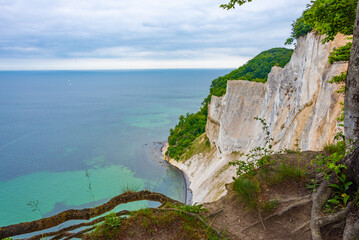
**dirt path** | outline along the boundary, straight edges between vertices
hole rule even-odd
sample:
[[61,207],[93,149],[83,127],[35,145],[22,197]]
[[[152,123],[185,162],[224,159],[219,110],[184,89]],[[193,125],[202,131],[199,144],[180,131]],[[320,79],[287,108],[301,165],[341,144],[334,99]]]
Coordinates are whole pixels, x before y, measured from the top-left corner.
[[[232,189],[232,184],[227,185],[228,194],[216,202],[204,204],[209,211],[208,216],[214,227],[229,234],[231,239],[256,240],[307,240],[311,238],[309,223],[311,212],[311,190],[307,189],[304,182],[300,183],[290,180],[266,189],[266,193],[270,199],[277,199],[276,207],[272,211],[261,214],[253,210],[249,210],[240,200],[237,194]],[[342,239],[343,226],[331,226],[323,230],[324,238],[330,240]],[[315,152],[304,152],[300,157],[301,165],[306,166],[310,174],[315,175],[314,168],[310,166],[310,160],[314,158],[319,153]],[[295,154],[282,154],[281,157],[286,159],[290,162],[298,161],[298,156]],[[263,221],[260,221],[260,214]]]

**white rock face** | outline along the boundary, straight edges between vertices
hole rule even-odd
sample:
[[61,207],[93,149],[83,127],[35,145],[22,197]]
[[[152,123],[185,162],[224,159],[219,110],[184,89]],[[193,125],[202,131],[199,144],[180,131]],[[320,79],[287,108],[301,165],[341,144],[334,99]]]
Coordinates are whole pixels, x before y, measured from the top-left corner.
[[228,167],[228,162],[238,159],[238,155],[233,152],[242,152],[246,153],[253,148],[264,145],[264,133],[259,121],[254,120],[254,116],[265,119],[269,127],[274,144],[274,150],[287,149],[295,149],[297,144],[303,150],[321,150],[324,145],[333,141],[337,130],[337,118],[341,112],[340,101],[343,101],[343,96],[335,92],[342,87],[335,84],[331,84],[327,82],[334,76],[339,74],[347,69],[347,62],[340,62],[330,65],[328,61],[328,57],[333,48],[345,45],[348,40],[345,36],[337,36],[335,40],[325,44],[321,43],[322,37],[310,32],[308,35],[297,40],[297,46],[289,63],[284,68],[273,67],[270,73],[266,84],[246,81],[228,81],[226,94],[222,97],[212,97],[206,129],[206,133],[211,142],[216,148],[208,155],[199,154],[184,162],[170,161],[184,171],[188,176],[191,182],[191,188],[193,192],[193,202],[202,202],[215,201],[226,193],[224,185],[232,181],[235,171],[235,167]]

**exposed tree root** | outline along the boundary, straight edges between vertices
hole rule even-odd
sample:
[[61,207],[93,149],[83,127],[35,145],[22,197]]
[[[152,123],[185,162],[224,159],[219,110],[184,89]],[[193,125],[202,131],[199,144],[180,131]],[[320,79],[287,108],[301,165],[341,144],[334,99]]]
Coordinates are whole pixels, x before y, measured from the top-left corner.
[[359,220],[355,221],[355,222],[353,221],[354,217],[349,217],[347,220],[346,229],[345,227],[343,238],[345,240],[358,240],[359,238]]
[[130,192],[119,195],[113,198],[106,203],[91,209],[73,210],[75,209],[68,210],[51,217],[41,219],[36,221],[17,224],[11,225],[0,228],[0,239],[8,237],[13,236],[39,231],[56,226],[67,221],[72,220],[87,220],[105,213],[113,209],[120,204],[142,200],[147,200],[159,202],[163,204],[167,202],[178,203],[177,201],[170,198],[162,194],[148,191],[142,191],[138,192]]
[[344,209],[334,214],[329,215],[324,217],[317,218],[317,224],[320,226],[318,227],[323,227],[333,223],[338,222],[347,218],[347,216],[351,209],[353,208],[354,204],[355,203],[351,202],[347,204],[347,205]]
[[223,209],[220,209],[216,211],[213,213],[212,213],[207,217],[210,218],[211,218],[215,216],[217,216],[225,209],[221,208]]
[[310,196],[306,196],[306,198],[299,198],[297,199],[302,199],[297,201],[296,202],[289,205],[279,211],[272,214],[266,217],[262,220],[260,220],[251,224],[240,231],[242,232],[254,226],[255,226],[263,221],[263,222],[276,216],[280,216],[292,209],[297,207],[305,205],[309,203],[310,203],[311,200],[307,198]]
[[260,209],[258,212],[260,220],[261,223],[264,230],[266,231],[266,227],[263,220]]
[[297,201],[310,198],[312,196],[310,195],[305,195],[307,196],[295,197],[291,198],[279,199],[274,199],[269,201],[274,201],[279,204],[282,203],[290,202],[295,201]]
[[[343,235],[343,239],[350,240],[359,239],[359,224],[358,219],[355,223],[352,217],[348,216],[358,200],[358,196],[352,201],[348,203],[346,207],[337,213],[325,216],[322,216],[322,209],[323,207],[331,196],[333,192],[332,188],[328,186],[336,182],[336,178],[334,174],[333,174],[328,181],[324,180],[319,187],[316,193],[313,194],[313,202],[311,214],[311,220],[310,224],[312,237],[313,240],[322,240],[321,228],[333,223],[345,221],[345,226]],[[344,157],[342,161],[346,165],[348,169],[345,173],[351,179],[358,185],[358,173],[359,151],[359,146],[354,151]]]
[[292,231],[291,233],[293,234],[305,228],[309,228],[306,230],[309,230],[310,222],[311,221],[308,221],[306,222],[297,228]]

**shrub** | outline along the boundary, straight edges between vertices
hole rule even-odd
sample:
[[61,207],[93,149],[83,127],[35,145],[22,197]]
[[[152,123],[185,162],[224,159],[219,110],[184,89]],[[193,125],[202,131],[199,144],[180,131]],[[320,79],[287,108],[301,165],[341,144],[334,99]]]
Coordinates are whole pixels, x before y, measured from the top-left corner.
[[258,183],[253,181],[253,177],[252,179],[244,175],[239,177],[234,181],[234,184],[233,189],[238,193],[241,200],[249,207],[253,209],[257,208],[258,196],[260,192],[260,187]]
[[307,175],[307,173],[305,169],[301,169],[300,167],[290,165],[290,164],[281,163],[276,177],[277,182],[282,182],[289,179],[299,181],[305,179],[305,178]]
[[339,141],[336,143],[328,144],[323,147],[323,150],[329,154],[332,154],[337,153],[344,156],[346,149],[346,145],[345,141]]
[[333,52],[331,52],[328,59],[330,64],[333,64],[334,62],[343,61],[349,61],[351,48],[352,46],[352,42],[348,42],[347,44],[341,47],[334,49]]
[[312,28],[309,24],[308,25],[305,21],[303,16],[302,16],[292,23],[292,29],[291,36],[286,40],[285,44],[288,45],[292,44],[293,43],[295,39],[299,38],[300,36],[304,36],[313,29]]

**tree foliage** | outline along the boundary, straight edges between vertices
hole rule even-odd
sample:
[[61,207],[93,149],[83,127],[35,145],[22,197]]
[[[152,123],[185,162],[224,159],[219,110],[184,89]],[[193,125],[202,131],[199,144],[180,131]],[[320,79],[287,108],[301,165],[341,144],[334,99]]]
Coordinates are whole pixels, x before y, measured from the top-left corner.
[[277,66],[284,67],[289,61],[293,52],[293,49],[281,48],[275,48],[261,52],[259,55],[258,55],[249,61],[244,65],[224,76],[219,77],[212,81],[212,84],[210,88],[210,95],[221,96],[225,94],[226,92],[227,81],[236,79],[253,81],[262,82],[266,82],[268,74],[273,66]]
[[299,38],[300,36],[304,36],[314,28],[307,23],[306,22],[303,16],[302,16],[292,23],[292,29],[291,36],[286,40],[285,44],[288,45],[289,45],[293,43],[295,39]]
[[291,44],[297,38],[304,35],[312,30],[316,31],[322,35],[327,35],[322,42],[327,42],[334,39],[335,36],[339,33],[347,35],[351,35],[353,32],[355,17],[356,12],[357,0],[312,0],[310,4],[307,5],[307,9],[303,12],[302,16],[295,21],[292,25],[292,32],[290,38],[287,39],[286,44]]
[[168,138],[168,142],[169,146],[167,152],[171,158],[179,160],[182,155],[191,145],[196,138],[205,132],[205,128],[207,120],[207,114],[208,106],[204,105],[201,110],[196,113],[187,113],[186,116],[180,115],[178,124],[177,124],[174,129],[170,129],[170,135]]
[[312,3],[308,5],[308,9],[304,11],[303,15],[307,24],[313,27],[317,31],[321,34],[326,34],[325,42],[327,42],[334,39],[335,35],[339,33],[346,35],[350,35],[353,33],[354,23],[356,15],[357,0],[318,0],[310,2]]
[[234,8],[235,8],[235,6],[236,4],[241,5],[242,5],[247,2],[251,2],[253,0],[229,0],[231,1],[227,4],[223,4],[219,6],[221,7],[228,10]]
[[350,42],[345,45],[336,49],[334,49],[334,51],[330,53],[329,59],[328,59],[330,64],[333,64],[334,62],[343,61],[349,61],[351,48],[352,47],[352,43]]

